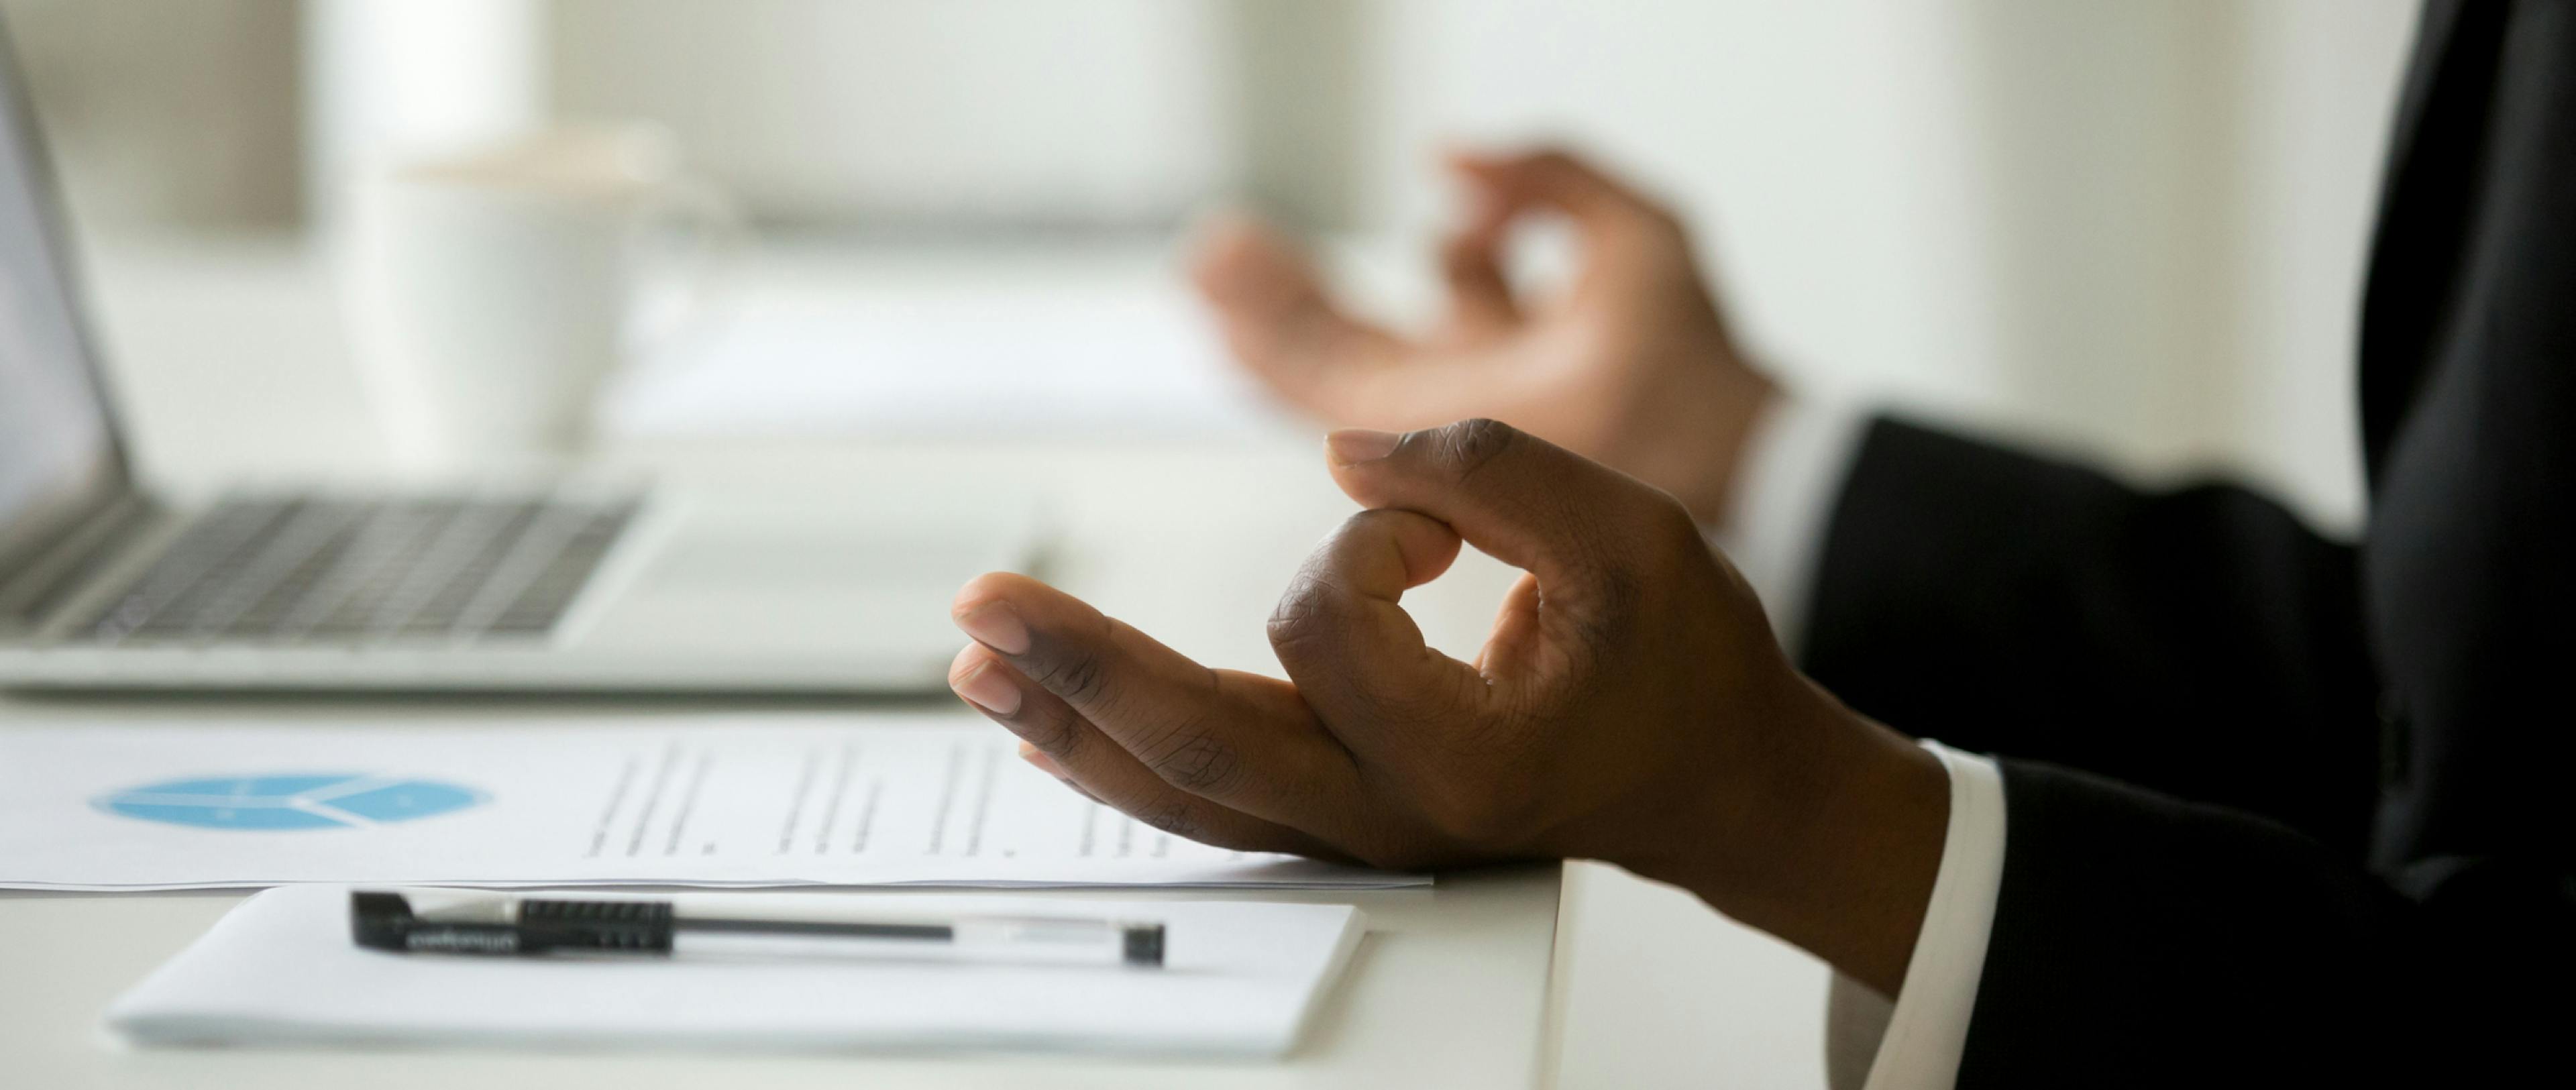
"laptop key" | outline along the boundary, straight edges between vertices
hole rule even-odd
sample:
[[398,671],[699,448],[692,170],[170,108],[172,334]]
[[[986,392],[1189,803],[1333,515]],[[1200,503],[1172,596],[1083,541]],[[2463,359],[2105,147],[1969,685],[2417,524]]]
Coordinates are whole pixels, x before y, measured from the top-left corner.
[[637,509],[632,501],[431,498],[382,501],[314,500],[232,500],[216,506],[180,535],[130,587],[79,629],[83,637],[101,642],[371,644],[393,641],[539,637],[553,630]]
[[85,638],[114,644],[139,635],[148,638],[185,630],[194,620],[194,609],[225,585],[228,578],[296,508],[292,501],[228,501],[187,527],[127,589],[78,630]]
[[498,611],[476,619],[481,623],[475,634],[518,638],[541,637],[554,629],[630,521],[636,505],[622,503],[569,519],[552,542],[554,547]]

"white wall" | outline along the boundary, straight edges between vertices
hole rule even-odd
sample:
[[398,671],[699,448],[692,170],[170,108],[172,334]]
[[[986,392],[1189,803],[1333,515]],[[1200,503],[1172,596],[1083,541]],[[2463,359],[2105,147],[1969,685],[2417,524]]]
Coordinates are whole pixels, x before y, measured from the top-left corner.
[[2234,191],[2237,256],[2235,350],[2248,363],[2233,393],[2231,439],[2245,466],[2303,499],[2332,522],[2355,523],[2361,509],[2355,364],[2362,271],[2378,189],[2376,171],[2415,18],[2415,4],[2394,1],[2298,0],[2245,7],[2242,65],[2245,110],[2235,134],[2245,168]]
[[31,88],[57,167],[71,178],[66,197],[85,228],[115,232],[286,226],[296,221],[300,203],[295,116],[299,98],[295,0],[195,0],[182,4],[64,0],[0,0],[21,75]]
[[559,0],[553,5],[554,89],[560,110],[570,115],[646,115],[672,126],[689,150],[773,222],[859,221],[950,229],[1165,225],[1204,196],[1235,183],[1224,5],[1101,0],[1079,4],[1033,4],[999,0],[911,0],[860,4],[787,0]]
[[1803,4],[1614,0],[1576,6],[1528,0],[1409,0],[1380,8],[1358,219],[1387,230],[1428,231],[1444,206],[1422,152],[1439,138],[1569,139],[1639,173],[1691,214],[1740,324],[1777,368],[1804,381],[1890,392],[1908,403],[2156,471],[2220,461],[2276,483],[2324,521],[2347,525],[2359,510],[2349,388],[2351,315],[2386,118],[2414,11],[2409,0],[2073,5],[2046,0],[1821,0]]

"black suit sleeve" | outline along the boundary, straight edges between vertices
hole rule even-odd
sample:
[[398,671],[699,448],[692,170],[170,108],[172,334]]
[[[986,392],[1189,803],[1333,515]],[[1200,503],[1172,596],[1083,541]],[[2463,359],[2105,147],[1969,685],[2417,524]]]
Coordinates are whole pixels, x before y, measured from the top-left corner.
[[2381,732],[2352,549],[2311,534],[2280,509],[2243,490],[2212,486],[2146,495],[2095,473],[1884,420],[1872,425],[1833,516],[1815,586],[1806,663],[1812,675],[1859,709],[1902,730],[2001,754],[2007,808],[2004,871],[1959,1086],[2312,1085],[2463,1084],[2563,1035],[2576,959],[2576,889],[2557,860],[2501,854],[2426,858],[2379,876],[2364,867]]
[[2363,635],[2354,549],[2315,534],[2278,506],[2240,488],[2212,485],[2145,494],[2088,470],[1991,447],[1884,418],[1870,425],[1833,514],[1813,585],[1803,662],[1809,674],[1867,716],[1962,749],[1993,751],[2065,764],[2178,795],[2269,815],[2357,855],[2366,836],[2377,760],[2374,681]]
[[2554,868],[2496,858],[2445,861],[2417,875],[2423,887],[2402,893],[2302,833],[2241,811],[2177,799],[2054,766],[2005,759],[2006,860],[1994,924],[1957,1084],[1963,1088],[2140,1085],[2288,1086],[2503,1085],[2520,1082],[2555,1050],[2571,1015],[2567,973],[2576,966],[2576,898]]

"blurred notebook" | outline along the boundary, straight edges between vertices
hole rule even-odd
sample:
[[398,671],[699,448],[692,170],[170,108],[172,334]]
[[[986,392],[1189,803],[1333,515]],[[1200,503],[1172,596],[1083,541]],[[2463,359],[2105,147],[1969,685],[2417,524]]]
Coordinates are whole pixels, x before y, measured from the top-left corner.
[[[347,886],[294,886],[257,894],[109,1007],[107,1025],[138,1045],[383,1045],[821,1050],[896,1049],[1037,1050],[1159,1055],[1267,1057],[1288,1053],[1364,931],[1362,915],[1352,906],[1211,901],[1113,902],[1119,916],[1166,924],[1165,967],[1034,965],[846,957],[793,960],[494,958],[387,953],[360,949],[351,942]],[[685,912],[719,913],[747,905],[806,916],[930,913],[1099,914],[1110,902],[1056,898],[697,892],[674,898]]]
[[597,422],[603,433],[623,439],[778,438],[978,438],[1189,439],[1298,436],[1307,434],[1232,363],[1201,305],[1173,275],[1165,254],[1111,250],[1095,253],[795,260],[774,255],[731,279],[707,320],[612,387],[603,397]]

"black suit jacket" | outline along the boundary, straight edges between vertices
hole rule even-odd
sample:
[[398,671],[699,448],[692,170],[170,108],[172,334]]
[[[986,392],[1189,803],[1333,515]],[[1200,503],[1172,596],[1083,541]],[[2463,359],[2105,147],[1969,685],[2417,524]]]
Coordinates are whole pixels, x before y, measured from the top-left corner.
[[2224,485],[2142,495],[2099,475],[1886,420],[1873,423],[1833,515],[1814,590],[1806,667],[1857,708],[1904,730],[1999,754],[2007,798],[2007,864],[1960,1078],[1961,1087],[2262,1082],[2360,1086],[2427,1078],[2451,1085],[2576,1036],[2576,534],[2576,1],[2432,4],[2404,87],[2363,306],[2360,368],[2371,513],[2359,547],[2319,538],[2267,500]]

